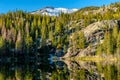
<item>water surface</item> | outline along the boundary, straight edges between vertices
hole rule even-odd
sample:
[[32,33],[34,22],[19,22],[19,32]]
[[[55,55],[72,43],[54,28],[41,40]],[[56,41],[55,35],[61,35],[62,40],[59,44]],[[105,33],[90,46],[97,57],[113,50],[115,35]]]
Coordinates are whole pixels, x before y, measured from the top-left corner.
[[33,62],[25,63],[27,62],[17,63],[19,62],[0,63],[0,80],[120,80],[120,63],[119,61],[115,62],[104,62],[106,61],[101,62],[81,61],[50,61],[53,59],[48,59],[47,61],[43,60]]

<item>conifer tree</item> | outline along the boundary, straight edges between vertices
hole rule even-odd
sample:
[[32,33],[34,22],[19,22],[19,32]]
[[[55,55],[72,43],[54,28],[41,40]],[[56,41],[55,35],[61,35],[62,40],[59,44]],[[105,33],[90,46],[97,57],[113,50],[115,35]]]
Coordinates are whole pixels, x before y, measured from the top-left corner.
[[117,42],[118,30],[118,26],[116,25],[113,29],[112,36],[114,48],[115,50]]
[[46,24],[45,17],[43,17],[42,24],[41,33],[42,43],[43,47],[46,43],[47,33],[47,28]]
[[5,44],[4,40],[0,35],[0,52],[1,54],[3,47],[4,49]]
[[22,48],[22,39],[21,32],[19,30],[17,37],[16,43],[15,46],[16,50],[19,50],[19,52]]
[[120,30],[117,38],[117,55],[119,55],[120,57]]

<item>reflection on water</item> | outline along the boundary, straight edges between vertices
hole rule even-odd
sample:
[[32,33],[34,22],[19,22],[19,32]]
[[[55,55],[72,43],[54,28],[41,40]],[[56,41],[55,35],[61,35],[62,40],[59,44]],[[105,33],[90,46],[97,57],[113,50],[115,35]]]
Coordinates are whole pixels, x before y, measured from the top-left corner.
[[71,79],[76,80],[120,80],[120,64],[119,60],[118,62],[108,62],[110,63],[106,62],[93,62],[89,61],[91,62],[77,61],[73,61],[69,62],[65,62],[70,66],[72,66],[68,69],[71,70],[70,73]]
[[59,61],[53,62],[48,61],[44,62],[37,62],[21,63],[17,63],[13,62],[9,63],[1,63],[0,66],[0,80],[120,80],[120,62],[109,62],[111,63],[103,62],[91,62],[79,61]]

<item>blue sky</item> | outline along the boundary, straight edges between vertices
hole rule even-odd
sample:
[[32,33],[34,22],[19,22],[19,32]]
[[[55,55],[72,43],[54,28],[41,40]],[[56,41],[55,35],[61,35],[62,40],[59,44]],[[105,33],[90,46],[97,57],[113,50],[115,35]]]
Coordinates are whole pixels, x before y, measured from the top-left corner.
[[40,9],[47,6],[57,7],[72,8],[78,8],[78,9],[88,6],[98,6],[107,5],[111,3],[113,3],[119,1],[120,3],[120,0],[0,0],[0,13],[5,13],[9,11],[16,11],[14,10],[18,9],[29,12],[32,11]]

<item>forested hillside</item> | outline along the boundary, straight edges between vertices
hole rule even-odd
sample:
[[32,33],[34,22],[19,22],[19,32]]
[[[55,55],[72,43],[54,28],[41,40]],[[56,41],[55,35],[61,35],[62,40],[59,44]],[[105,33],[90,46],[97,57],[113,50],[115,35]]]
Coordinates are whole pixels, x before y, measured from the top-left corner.
[[[2,54],[14,52],[15,53],[22,53],[26,54],[33,53],[37,52],[38,49],[44,46],[50,45],[57,49],[55,50],[61,49],[65,55],[68,51],[72,52],[70,53],[76,55],[82,51],[86,49],[91,48],[91,50],[96,49],[90,54],[88,53],[87,55],[99,55],[103,54],[110,55],[108,54],[116,55],[120,53],[120,20],[120,4],[119,2],[117,3],[111,4],[107,6],[95,7],[87,7],[79,10],[79,11],[69,14],[65,14],[63,13],[58,16],[50,16],[37,14],[33,14],[27,13],[22,11],[10,12],[6,14],[1,14],[0,17],[0,53]],[[94,26],[93,31],[89,33],[86,34],[87,31],[88,33],[91,27]],[[102,35],[96,36],[98,32],[102,32]],[[113,26],[110,21],[110,23],[109,24],[109,20],[113,21]],[[99,28],[97,24],[101,24],[99,26]],[[99,38],[101,39],[97,39],[97,37]]]

